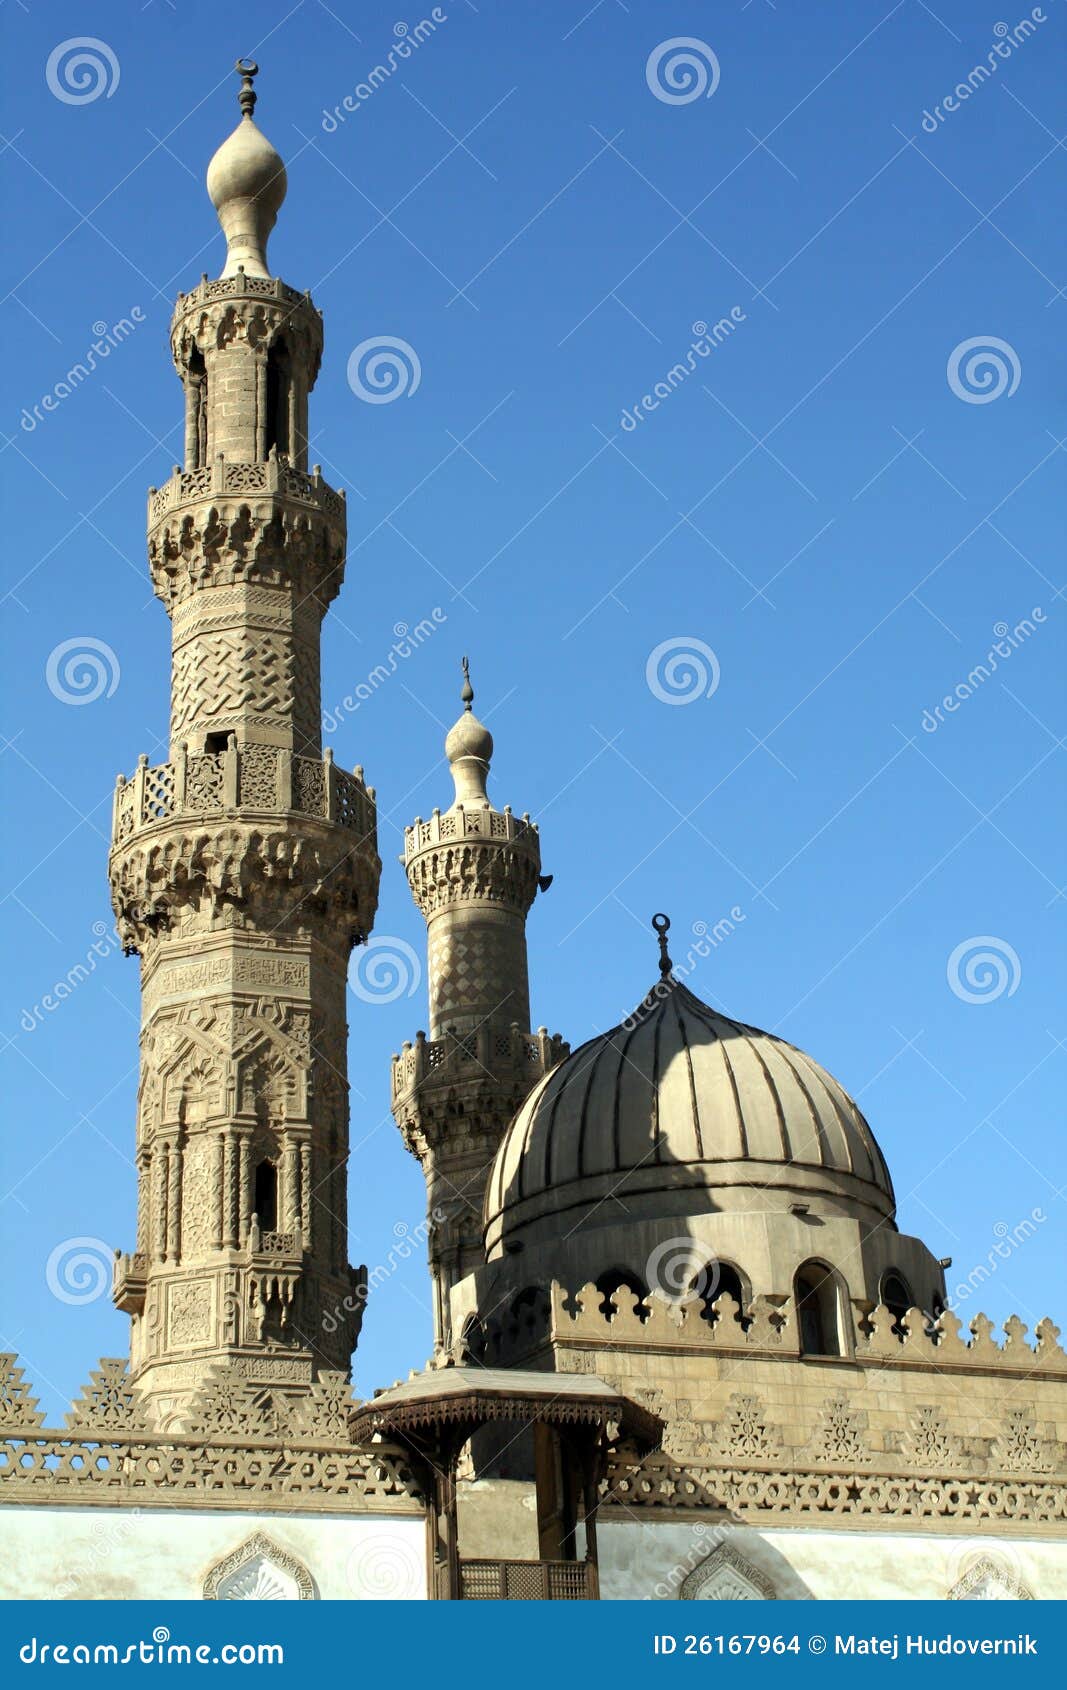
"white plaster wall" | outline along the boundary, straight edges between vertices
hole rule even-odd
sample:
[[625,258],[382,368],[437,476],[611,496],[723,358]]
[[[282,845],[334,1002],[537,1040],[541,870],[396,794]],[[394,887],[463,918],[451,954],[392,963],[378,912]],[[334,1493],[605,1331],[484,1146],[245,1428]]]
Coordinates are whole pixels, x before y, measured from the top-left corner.
[[426,1539],[424,1518],[325,1516],[167,1509],[58,1508],[19,1505],[0,1508],[0,1598],[201,1599],[205,1579],[214,1564],[242,1546],[255,1532],[261,1532],[308,1568],[318,1597],[326,1599],[426,1599]]
[[635,1519],[617,1522],[604,1515],[597,1530],[602,1599],[676,1598],[684,1579],[725,1543],[772,1583],[779,1599],[943,1599],[984,1555],[1025,1585],[1036,1599],[1067,1599],[1067,1542],[923,1533],[800,1529],[756,1530],[749,1527],[678,1521],[652,1523]]

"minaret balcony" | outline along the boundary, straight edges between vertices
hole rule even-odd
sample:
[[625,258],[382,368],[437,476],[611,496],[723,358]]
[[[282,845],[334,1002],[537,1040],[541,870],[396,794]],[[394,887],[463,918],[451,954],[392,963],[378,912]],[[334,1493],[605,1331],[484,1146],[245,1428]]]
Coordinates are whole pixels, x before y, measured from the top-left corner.
[[420,1032],[414,1043],[406,1042],[400,1054],[392,1058],[392,1097],[394,1104],[419,1090],[426,1079],[450,1085],[460,1080],[514,1081],[526,1091],[569,1053],[569,1045],[557,1034],[550,1035],[545,1027],[532,1034],[521,1031],[516,1025],[506,1031],[482,1026],[469,1036],[451,1034],[440,1040],[429,1040]]
[[121,1311],[131,1315],[143,1313],[147,1289],[148,1263],[147,1255],[141,1252],[129,1253],[116,1252],[113,1269],[112,1297],[116,1307]]
[[171,477],[162,487],[149,489],[148,518],[149,534],[165,517],[187,505],[195,505],[211,497],[279,496],[294,504],[315,510],[334,522],[344,523],[346,516],[345,493],[333,490],[323,478],[320,466],[315,466],[310,475],[292,467],[284,455],[277,454],[260,463],[228,462],[221,456],[203,467],[183,473],[177,465]]
[[376,841],[376,808],[373,789],[364,785],[361,768],[350,774],[338,767],[328,749],[321,759],[296,756],[284,748],[269,745],[232,743],[224,752],[180,755],[173,761],[150,767],[143,757],[130,781],[119,775],[114,801],[112,847],[123,845],[140,832],[183,816],[198,817],[236,812],[295,813],[322,819],[350,830],[373,849]]
[[418,819],[405,829],[404,858],[406,863],[425,849],[472,840],[524,844],[539,857],[539,841],[537,825],[531,821],[529,815],[515,816],[509,806],[500,812],[486,805],[465,807],[460,802],[444,813],[436,809],[429,820]]
[[262,1229],[256,1216],[252,1216],[247,1239],[247,1252],[250,1264],[254,1267],[264,1269],[299,1268],[303,1261],[304,1253],[304,1243],[301,1229],[297,1226],[287,1230],[272,1228]]

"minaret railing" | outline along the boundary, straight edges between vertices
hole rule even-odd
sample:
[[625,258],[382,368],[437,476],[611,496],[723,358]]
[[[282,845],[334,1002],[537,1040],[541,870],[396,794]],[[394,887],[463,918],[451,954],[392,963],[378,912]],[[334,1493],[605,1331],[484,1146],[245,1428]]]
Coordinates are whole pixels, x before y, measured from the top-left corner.
[[374,792],[363,783],[361,768],[351,774],[337,766],[329,749],[321,759],[294,756],[287,748],[254,744],[233,744],[219,753],[190,754],[183,749],[174,761],[152,766],[142,757],[131,780],[119,775],[114,796],[112,844],[117,846],[143,830],[185,815],[201,816],[233,810],[301,813],[333,822],[371,841],[377,836]]

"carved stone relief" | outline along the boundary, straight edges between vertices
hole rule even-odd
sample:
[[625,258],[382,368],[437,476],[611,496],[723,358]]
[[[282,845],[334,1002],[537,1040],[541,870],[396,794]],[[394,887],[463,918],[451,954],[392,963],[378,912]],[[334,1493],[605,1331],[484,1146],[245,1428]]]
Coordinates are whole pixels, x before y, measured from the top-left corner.
[[316,1598],[314,1583],[305,1564],[262,1532],[257,1532],[238,1548],[211,1568],[204,1581],[203,1595],[206,1600],[305,1600]]
[[777,1594],[774,1585],[737,1551],[732,1546],[724,1544],[718,1547],[686,1577],[678,1592],[679,1600],[775,1600]]

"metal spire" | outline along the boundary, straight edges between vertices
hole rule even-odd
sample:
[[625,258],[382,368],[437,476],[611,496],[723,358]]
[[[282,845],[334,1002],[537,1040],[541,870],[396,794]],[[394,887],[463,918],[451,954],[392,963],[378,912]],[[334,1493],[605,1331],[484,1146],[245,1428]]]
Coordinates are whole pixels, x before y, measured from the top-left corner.
[[660,974],[664,979],[671,978],[673,965],[668,950],[667,937],[671,924],[670,919],[666,914],[658,913],[652,917],[651,925],[658,935],[660,952]]
[[238,100],[243,116],[252,118],[257,99],[252,80],[259,74],[259,66],[255,61],[238,58],[235,65],[235,70],[244,79],[238,95]]

